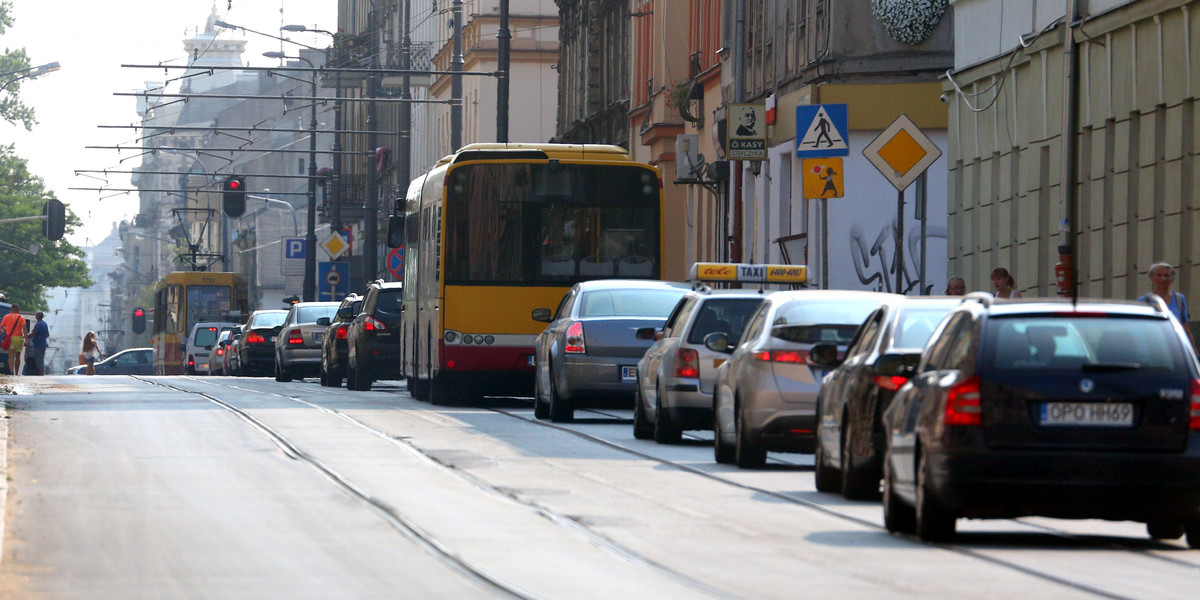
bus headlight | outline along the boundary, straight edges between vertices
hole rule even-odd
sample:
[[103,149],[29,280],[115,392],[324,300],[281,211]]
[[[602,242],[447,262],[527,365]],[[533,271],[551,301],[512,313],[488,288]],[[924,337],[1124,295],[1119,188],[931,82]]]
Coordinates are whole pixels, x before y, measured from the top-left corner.
[[460,334],[458,332],[451,330],[447,330],[444,334],[444,341],[451,344],[456,343],[458,339]]
[[488,335],[484,337],[484,343],[490,345],[494,343],[494,338],[492,335]]
[[480,345],[484,343],[484,337],[478,334],[474,336],[474,343]]

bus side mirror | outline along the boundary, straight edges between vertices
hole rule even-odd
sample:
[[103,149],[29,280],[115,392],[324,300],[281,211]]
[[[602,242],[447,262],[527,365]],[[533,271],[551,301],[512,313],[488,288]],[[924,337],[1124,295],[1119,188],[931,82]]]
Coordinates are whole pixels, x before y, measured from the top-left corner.
[[388,217],[387,246],[390,248],[396,248],[403,247],[404,243],[404,237],[405,215],[393,215]]

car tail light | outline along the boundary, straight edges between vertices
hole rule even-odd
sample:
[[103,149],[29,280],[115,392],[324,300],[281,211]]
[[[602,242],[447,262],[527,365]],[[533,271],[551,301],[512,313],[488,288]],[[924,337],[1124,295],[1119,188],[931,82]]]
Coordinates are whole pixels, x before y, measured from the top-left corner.
[[365,331],[381,331],[386,330],[386,326],[382,321],[370,316],[366,316],[364,320],[363,327]]
[[294,328],[289,332],[288,337],[287,344],[292,345],[303,344],[304,342],[302,330],[298,328]]
[[1190,406],[1190,412],[1189,427],[1193,430],[1200,430],[1200,380],[1193,379],[1191,387]]
[[699,377],[699,360],[697,350],[686,348],[680,348],[676,350],[675,357],[674,376],[678,377],[691,378]]
[[583,323],[578,320],[570,325],[566,333],[564,352],[569,353],[586,353],[586,348]]
[[218,348],[216,351],[216,355],[219,356],[223,356],[224,354],[224,348]]
[[251,332],[246,338],[246,343],[265,343],[266,341],[265,337],[260,334],[256,332]]
[[348,327],[345,325],[340,325],[337,329],[335,335],[337,340],[338,338],[343,340],[348,338]]
[[789,350],[777,350],[773,351],[762,351],[754,354],[756,359],[766,362],[773,362],[797,364],[806,364],[809,357],[809,353],[805,351]]
[[880,387],[887,390],[893,391],[897,390],[901,387],[908,381],[907,377],[901,376],[875,375],[873,378],[875,383]]
[[978,376],[974,376],[951,387],[948,392],[945,411],[945,425],[950,426],[977,426],[982,424],[980,396],[980,380]]
[[188,357],[188,366],[190,367],[194,367],[195,365],[194,357],[190,354]]

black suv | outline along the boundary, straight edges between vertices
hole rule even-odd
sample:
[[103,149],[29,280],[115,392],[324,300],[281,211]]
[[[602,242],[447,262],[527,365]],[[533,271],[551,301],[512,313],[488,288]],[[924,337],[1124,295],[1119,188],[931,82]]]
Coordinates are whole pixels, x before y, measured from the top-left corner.
[[401,308],[403,300],[403,286],[401,282],[385,282],[378,280],[368,285],[359,313],[350,324],[348,335],[348,362],[346,372],[346,389],[366,391],[370,389],[373,381],[384,378],[389,374],[398,374],[401,358]]
[[322,359],[320,369],[320,382],[322,386],[339,387],[346,372],[348,348],[347,342],[349,325],[358,313],[362,304],[363,298],[355,293],[351,293],[340,304],[334,317],[325,331],[322,348]]
[[1113,300],[994,300],[986,294],[972,294],[946,316],[926,347],[909,383],[899,390],[882,417],[888,441],[884,463],[884,518],[889,532],[914,531],[926,541],[953,537],[957,518],[1012,518],[1032,515],[1076,519],[1128,520],[1146,523],[1151,538],[1177,538],[1186,533],[1188,546],[1200,548],[1200,384],[1196,355],[1182,327],[1156,296],[1148,303]]

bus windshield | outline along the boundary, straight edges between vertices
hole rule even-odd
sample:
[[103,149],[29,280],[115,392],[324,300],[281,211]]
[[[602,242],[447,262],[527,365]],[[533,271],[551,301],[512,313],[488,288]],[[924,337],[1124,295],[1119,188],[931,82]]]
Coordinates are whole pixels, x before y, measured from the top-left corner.
[[465,164],[450,171],[444,212],[446,245],[445,283],[450,284],[497,285],[559,284],[598,277],[659,278],[660,191],[657,173],[640,165],[587,165],[532,163]]
[[232,308],[231,301],[231,287],[227,285],[188,285],[187,290],[186,305],[187,309],[186,332],[191,331],[195,324],[202,321],[223,321],[227,319],[227,315]]

